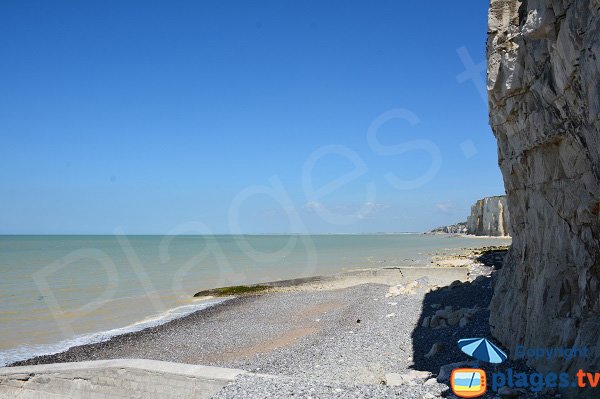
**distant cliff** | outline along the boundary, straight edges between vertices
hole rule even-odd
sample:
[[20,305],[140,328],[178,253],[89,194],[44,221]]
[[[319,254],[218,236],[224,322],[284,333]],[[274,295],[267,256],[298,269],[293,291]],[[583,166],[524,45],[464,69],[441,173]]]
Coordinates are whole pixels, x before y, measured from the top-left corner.
[[430,233],[439,233],[460,234],[467,234],[467,227],[466,222],[461,222],[451,225],[443,226],[436,228],[430,231]]
[[[597,370],[600,365],[600,43],[600,2],[596,0],[538,0],[534,1],[492,0],[489,15],[487,47],[487,83],[491,126],[498,143],[499,164],[503,175],[511,214],[512,246],[498,277],[491,305],[490,323],[493,335],[513,353],[518,344],[530,348],[590,347],[590,356],[570,360],[538,358],[529,359],[528,364],[542,371],[564,371],[573,375],[580,369]],[[571,397],[599,398],[600,390],[570,393]]]
[[510,234],[508,209],[506,205],[506,196],[494,196],[484,198],[477,201],[471,208],[471,214],[467,219],[467,230],[468,234],[480,236],[506,236]]
[[478,200],[471,208],[471,213],[466,222],[461,222],[451,225],[438,227],[429,233],[439,233],[466,234],[480,236],[509,236],[511,231],[508,223],[509,217],[505,196],[493,196]]

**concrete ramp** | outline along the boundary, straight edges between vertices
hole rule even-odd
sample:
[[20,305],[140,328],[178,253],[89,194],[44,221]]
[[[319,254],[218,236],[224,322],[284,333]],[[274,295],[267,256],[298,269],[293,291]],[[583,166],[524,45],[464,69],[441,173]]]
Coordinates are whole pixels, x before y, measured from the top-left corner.
[[247,373],[242,370],[141,359],[116,359],[94,361],[0,368],[0,398],[21,399],[87,398],[91,399],[102,398],[209,398],[241,374]]

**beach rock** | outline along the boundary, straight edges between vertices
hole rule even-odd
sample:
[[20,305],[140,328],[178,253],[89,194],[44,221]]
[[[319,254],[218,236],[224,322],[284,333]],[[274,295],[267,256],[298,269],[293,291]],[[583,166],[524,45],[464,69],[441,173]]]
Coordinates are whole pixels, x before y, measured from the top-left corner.
[[[492,267],[498,269],[502,268],[509,247],[497,247],[493,249],[489,249],[480,254],[476,259],[477,262],[482,264],[486,266]],[[483,280],[482,278],[479,282],[484,283],[486,278],[491,277],[488,275],[482,275]]]
[[444,347],[444,344],[441,342],[437,342],[435,343],[434,343],[429,351],[425,356],[425,358],[429,358],[433,357],[439,353]]
[[384,381],[386,385],[391,386],[396,386],[401,385],[405,382],[401,374],[397,373],[386,373],[385,376]]
[[478,284],[482,284],[487,281],[488,277],[487,276],[479,275],[481,276],[477,276],[473,281],[473,284],[480,285]]
[[386,385],[392,386],[405,385],[409,385],[414,386],[423,384],[423,382],[431,377],[431,373],[427,371],[410,370],[406,373],[389,373],[385,374],[385,379]]
[[452,306],[447,306],[443,309],[437,310],[433,316],[424,317],[421,327],[440,328],[459,325],[461,328],[466,326],[474,315],[479,310],[477,307],[469,308],[464,308],[453,310]]
[[425,288],[429,287],[429,278],[425,277],[422,277],[418,279],[406,284],[400,284],[393,286],[391,286],[385,296],[389,298],[389,297],[393,297],[401,295],[411,295],[416,293],[418,289]]
[[420,288],[421,287],[425,287],[429,285],[430,283],[430,278],[426,276],[424,276],[415,280],[414,283],[416,283],[416,286]]
[[473,317],[479,310],[480,309],[476,306],[472,307],[474,308],[461,308],[459,312],[460,312],[461,316],[469,318],[469,319]]
[[453,326],[458,324],[459,322],[459,312],[452,312],[447,319],[447,322],[449,326]]
[[472,259],[466,258],[453,258],[449,259],[439,259],[435,261],[436,265],[442,267],[466,267],[472,264],[473,263]]
[[425,386],[429,386],[433,385],[437,383],[437,379],[435,378],[429,378],[422,384]]
[[[580,346],[597,347],[600,327],[600,130],[600,12],[597,0],[538,0],[534,1],[491,0],[487,44],[487,84],[491,126],[498,143],[499,164],[505,184],[513,241],[497,279],[491,306],[490,322],[492,334],[513,353],[518,344],[531,348],[550,348]],[[528,364],[542,372],[561,371],[574,375],[580,368],[596,368],[600,361],[600,351],[593,350],[588,358],[579,357],[570,362],[559,359],[529,359]],[[594,392],[581,390],[578,397],[593,397]]]
[[409,370],[407,374],[412,378],[415,379],[419,379],[424,381],[428,379],[432,376],[432,373],[428,371],[420,370]]
[[440,370],[436,378],[438,382],[443,383],[448,382],[450,378],[452,371],[457,368],[462,368],[477,367],[477,363],[472,361],[462,361],[464,362],[459,362],[447,364],[440,367]]
[[452,282],[448,287],[451,289],[457,288],[463,285],[463,282],[459,280],[456,280]]
[[400,287],[398,286],[391,286],[385,296],[386,298],[393,297],[400,295]]

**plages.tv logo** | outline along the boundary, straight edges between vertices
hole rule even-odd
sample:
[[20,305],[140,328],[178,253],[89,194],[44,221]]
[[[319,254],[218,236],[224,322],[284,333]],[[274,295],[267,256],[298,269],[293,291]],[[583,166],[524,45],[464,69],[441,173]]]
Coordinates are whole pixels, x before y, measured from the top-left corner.
[[[453,392],[456,396],[464,398],[473,398],[481,396],[487,391],[487,377],[484,370],[476,368],[459,368],[453,370],[450,379],[450,384]],[[494,344],[485,338],[470,338],[458,340],[459,347],[464,353],[481,361],[498,364],[507,359],[507,355],[499,348]]]
[[452,389],[455,395],[464,398],[472,398],[480,396],[486,392],[487,386],[486,375],[485,371],[481,369],[465,368],[459,368],[452,371],[450,380]]

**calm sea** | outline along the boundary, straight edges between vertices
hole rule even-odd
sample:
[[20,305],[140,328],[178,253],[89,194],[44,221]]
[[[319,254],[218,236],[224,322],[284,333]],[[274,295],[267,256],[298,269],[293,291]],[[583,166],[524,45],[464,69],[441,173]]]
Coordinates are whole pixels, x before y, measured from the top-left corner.
[[307,276],[332,274],[357,268],[424,265],[432,254],[487,245],[500,245],[511,240],[455,237],[417,234],[383,234],[379,235],[353,235],[157,236],[0,236],[0,365],[27,358],[35,354],[52,353],[80,344],[105,340],[115,335],[162,323],[214,304],[216,300],[195,300],[192,295],[199,290],[223,286],[256,283]]

